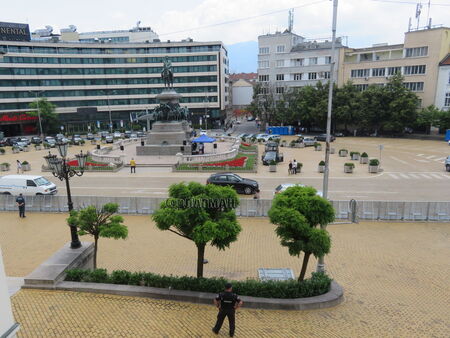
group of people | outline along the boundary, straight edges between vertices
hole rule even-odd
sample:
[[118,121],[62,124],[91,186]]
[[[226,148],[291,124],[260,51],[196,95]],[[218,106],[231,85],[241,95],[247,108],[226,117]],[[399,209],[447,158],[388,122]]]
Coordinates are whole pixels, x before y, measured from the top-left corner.
[[294,158],[294,160],[289,162],[288,169],[288,174],[297,174],[298,167],[298,163]]

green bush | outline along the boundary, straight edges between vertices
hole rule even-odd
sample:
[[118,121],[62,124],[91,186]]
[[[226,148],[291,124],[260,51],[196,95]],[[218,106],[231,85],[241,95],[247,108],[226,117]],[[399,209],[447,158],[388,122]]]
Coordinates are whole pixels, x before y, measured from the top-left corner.
[[272,165],[276,165],[277,163],[275,160],[271,160],[269,164]]
[[360,155],[360,153],[358,152],[350,152],[350,156],[352,157],[354,155]]
[[241,137],[241,140],[244,142],[246,142],[246,138],[245,137]]
[[22,165],[28,165],[29,163],[29,162],[25,160],[25,161],[22,162]]
[[293,147],[294,147],[297,142],[294,140],[293,139],[290,143],[290,146]]
[[317,142],[315,142],[314,145],[315,148],[319,147],[320,145],[321,147],[321,143]]
[[369,161],[369,165],[372,166],[378,166],[379,164],[379,160],[377,159],[372,159]]
[[5,153],[5,149],[1,148],[0,149],[0,153],[3,154]]
[[[114,271],[108,275],[105,269],[99,269],[92,271],[86,270],[75,269],[67,271],[66,280],[70,281],[121,284],[126,285],[142,285],[150,287],[165,288],[171,288],[177,290],[183,290],[214,293],[222,291],[224,286],[229,280],[222,278],[199,278],[188,276],[172,276],[160,275],[152,273],[136,272],[132,272],[121,270]],[[324,273],[317,273],[313,272],[312,277],[301,282],[296,280],[280,281],[261,281],[253,279],[248,279],[244,281],[232,281],[234,291],[241,295],[247,296],[273,298],[283,298],[281,299],[310,297],[323,294],[329,291],[332,279]]]
[[351,167],[353,169],[355,167],[354,163],[347,162],[349,163],[345,163],[344,166],[349,167]]
[[365,152],[364,151],[361,155],[361,157],[368,157],[368,154]]
[[348,152],[348,150],[346,149],[340,149],[339,152]]
[[10,166],[10,164],[6,162],[2,162],[4,163],[1,163],[1,165],[9,168]]
[[297,169],[299,169],[304,165],[302,163],[298,162],[297,163]]
[[319,166],[325,166],[325,162],[323,160],[319,162]]

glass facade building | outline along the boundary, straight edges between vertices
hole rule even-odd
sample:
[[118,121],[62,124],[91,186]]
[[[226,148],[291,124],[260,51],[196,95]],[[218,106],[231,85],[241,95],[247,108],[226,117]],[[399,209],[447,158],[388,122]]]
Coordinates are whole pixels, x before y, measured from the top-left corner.
[[35,132],[31,126],[25,128],[18,123],[15,127],[11,127],[15,115],[30,111],[29,104],[38,97],[44,98],[56,105],[61,123],[68,130],[84,131],[90,126],[108,129],[110,111],[115,129],[128,125],[133,114],[152,109],[158,104],[156,97],[164,88],[160,75],[162,68],[162,59],[167,55],[172,62],[174,74],[174,87],[182,96],[180,103],[188,108],[193,114],[194,123],[208,115],[208,126],[220,126],[225,118],[225,111],[228,104],[228,58],[226,49],[221,42],[201,42],[187,41],[179,42],[125,43],[118,42],[106,43],[101,41],[89,42],[65,42],[56,41],[0,41],[0,117],[8,114],[7,122],[0,122],[0,127],[7,135],[29,133]]

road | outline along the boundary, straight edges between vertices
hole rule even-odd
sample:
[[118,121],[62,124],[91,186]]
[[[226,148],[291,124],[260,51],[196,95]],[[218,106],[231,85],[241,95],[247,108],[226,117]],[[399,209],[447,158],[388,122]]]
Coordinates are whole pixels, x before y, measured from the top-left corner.
[[[450,173],[445,172],[442,163],[443,159],[450,154],[450,148],[444,142],[396,139],[364,138],[339,138],[331,145],[337,149],[344,147],[350,151],[367,151],[370,157],[379,157],[379,144],[383,143],[382,162],[383,172],[376,174],[368,174],[366,167],[357,163],[354,174],[343,174],[343,163],[351,161],[331,154],[331,165],[329,189],[329,198],[336,200],[347,200],[353,198],[361,200],[444,201],[450,200]],[[129,174],[127,170],[116,174],[87,173],[83,177],[71,179],[72,194],[79,195],[134,196],[167,196],[168,186],[181,181],[196,181],[204,184],[210,173],[172,173],[166,168],[139,168],[136,176]],[[312,186],[321,191],[323,178],[322,174],[317,173],[316,164],[324,157],[324,152],[316,152],[311,148],[300,149],[282,148],[285,156],[285,163],[278,166],[278,173],[269,173],[267,167],[259,166],[258,173],[242,173],[243,177],[255,179],[260,183],[262,198],[272,198],[275,187],[282,183],[299,183]],[[303,162],[304,166],[301,175],[287,175],[287,162],[294,158]],[[237,126],[234,134],[258,132],[254,122],[245,122]],[[63,184],[58,182],[60,193],[66,193]]]

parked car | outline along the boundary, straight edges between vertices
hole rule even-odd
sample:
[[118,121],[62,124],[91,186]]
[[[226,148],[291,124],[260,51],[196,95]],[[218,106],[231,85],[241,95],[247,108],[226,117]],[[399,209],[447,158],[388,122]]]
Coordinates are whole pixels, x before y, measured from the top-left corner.
[[95,138],[93,134],[92,133],[88,133],[86,137],[87,140],[94,140]]
[[9,195],[19,195],[20,192],[24,195],[52,195],[57,193],[57,189],[55,184],[49,181],[45,178],[41,176],[29,175],[6,175],[1,177],[0,178],[0,194]]
[[3,147],[9,145],[7,144],[7,140],[8,139],[4,138],[0,140],[0,147]]
[[147,136],[146,135],[143,131],[139,131],[138,133],[137,131],[137,137],[140,138]]
[[105,138],[106,143],[113,143],[114,141],[114,139],[112,135],[107,135]]
[[130,136],[132,133],[132,131],[125,131],[124,136],[126,138],[130,138]]
[[[326,142],[326,140],[327,134],[320,134],[315,137],[316,141],[319,141]],[[336,139],[334,135],[330,135],[330,142],[332,142]]]
[[345,136],[344,133],[340,132],[338,132],[334,134],[334,136],[339,137],[344,137]]
[[253,121],[256,119],[252,116],[251,116],[247,118],[247,121]]
[[[283,192],[290,187],[298,186],[303,187],[305,187],[306,186],[302,184],[288,183],[284,183],[279,185],[275,188],[275,190],[273,194],[275,195]],[[323,195],[322,191],[317,190],[316,196],[317,195],[321,197],[323,196]]]
[[105,137],[109,135],[109,132],[105,131],[100,131],[99,133],[102,139],[103,138],[107,138]]
[[116,138],[121,138],[121,133],[117,131],[113,133],[113,137]]
[[44,143],[50,144],[48,145],[51,147],[56,147],[56,139],[54,137],[48,136],[44,138]]
[[199,132],[200,137],[202,135],[207,135],[207,131],[203,129],[200,129]]
[[34,144],[41,144],[42,142],[41,138],[36,136],[35,136],[31,138],[31,143]]
[[72,144],[77,145],[81,145],[83,143],[83,139],[78,135],[73,135],[72,140],[71,139]]
[[302,142],[306,145],[304,146],[314,146],[315,142],[316,144],[316,139],[312,137],[306,137],[300,142]]
[[7,145],[11,146],[20,141],[21,140],[17,137],[9,137],[6,141]]
[[138,137],[137,133],[131,133],[130,136],[130,138],[137,138]]
[[20,142],[27,143],[25,144],[30,145],[31,143],[30,139],[26,137],[20,137]]
[[250,134],[242,133],[244,134],[239,134],[237,137],[240,139],[244,138],[248,138],[251,134]]
[[21,151],[23,151],[26,146],[27,148],[28,144],[25,142],[24,142],[21,141],[17,142],[12,146],[17,148]]
[[[447,172],[450,172],[450,156],[448,156],[445,162],[445,167]],[[449,143],[450,145],[450,140]]]
[[277,162],[277,153],[274,151],[269,151],[268,153],[267,151],[263,157],[262,161],[263,165],[268,165],[273,161]]
[[59,140],[65,137],[63,134],[59,133],[60,134],[56,134],[55,139],[58,140]]
[[222,186],[230,186],[235,189],[239,193],[243,193],[248,195],[253,194],[258,191],[259,191],[259,187],[258,183],[254,180],[243,178],[236,174],[232,173],[217,173],[211,175],[207,180],[207,184],[214,184]]

